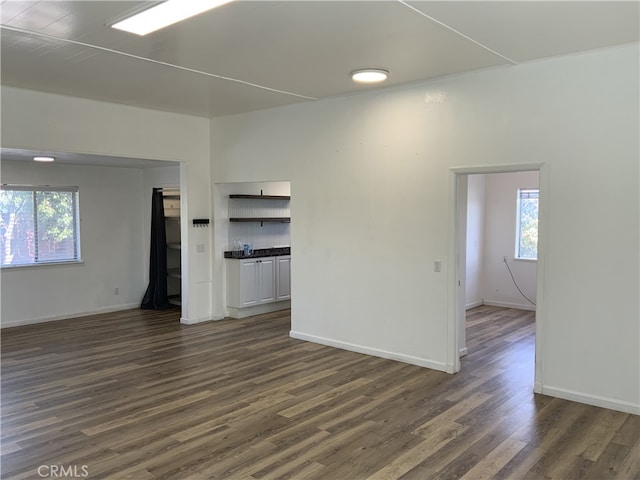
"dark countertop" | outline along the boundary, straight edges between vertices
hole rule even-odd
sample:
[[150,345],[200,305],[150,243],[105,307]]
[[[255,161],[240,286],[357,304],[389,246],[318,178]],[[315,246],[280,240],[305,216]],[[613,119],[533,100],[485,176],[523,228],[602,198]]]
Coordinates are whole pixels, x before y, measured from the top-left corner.
[[276,247],[278,248],[257,249],[253,251],[251,255],[246,255],[241,251],[224,251],[224,258],[235,259],[259,258],[264,257],[279,256],[286,255],[290,255],[290,247]]

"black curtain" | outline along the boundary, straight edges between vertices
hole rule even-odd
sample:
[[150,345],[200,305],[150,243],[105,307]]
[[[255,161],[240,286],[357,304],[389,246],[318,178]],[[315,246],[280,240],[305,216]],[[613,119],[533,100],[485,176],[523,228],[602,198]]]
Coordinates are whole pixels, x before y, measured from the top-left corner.
[[170,308],[167,292],[167,267],[166,248],[167,250],[163,197],[162,190],[154,187],[152,197],[152,208],[151,231],[149,285],[146,291],[141,304],[141,309],[153,309],[157,310]]

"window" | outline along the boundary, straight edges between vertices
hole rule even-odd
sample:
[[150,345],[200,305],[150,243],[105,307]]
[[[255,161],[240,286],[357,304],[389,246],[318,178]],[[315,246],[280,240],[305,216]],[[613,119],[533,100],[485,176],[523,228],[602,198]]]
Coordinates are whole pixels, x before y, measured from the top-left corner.
[[0,243],[1,267],[80,261],[79,221],[78,208],[78,187],[55,187],[17,186],[3,185],[0,189]]
[[515,258],[520,259],[537,260],[538,228],[539,189],[518,189],[517,210],[516,247]]

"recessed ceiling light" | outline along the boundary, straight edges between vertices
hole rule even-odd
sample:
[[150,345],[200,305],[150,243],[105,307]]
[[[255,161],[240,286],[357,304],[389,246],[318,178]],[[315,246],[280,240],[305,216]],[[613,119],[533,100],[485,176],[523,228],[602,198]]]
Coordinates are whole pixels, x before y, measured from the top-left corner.
[[143,11],[126,19],[112,25],[112,28],[122,30],[142,36],[199,14],[227,3],[233,0],[168,0],[158,5]]
[[33,156],[33,160],[37,162],[51,162],[55,161],[55,158],[54,157],[46,156],[35,156],[34,158]]
[[366,69],[362,69],[351,72],[351,77],[353,81],[360,83],[377,83],[386,80],[389,74],[389,71],[384,69],[378,68],[370,68]]

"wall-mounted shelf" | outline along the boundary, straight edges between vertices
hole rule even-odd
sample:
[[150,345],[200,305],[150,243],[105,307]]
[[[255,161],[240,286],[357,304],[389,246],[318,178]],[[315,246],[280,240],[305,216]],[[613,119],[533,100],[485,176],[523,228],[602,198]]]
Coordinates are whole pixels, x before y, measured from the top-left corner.
[[181,214],[180,193],[178,188],[167,188],[163,190],[163,203],[166,223],[165,224],[166,242],[167,249],[166,253],[167,269],[167,284],[168,302],[173,305],[181,306],[181,233],[180,228]]
[[[264,195],[262,189],[259,194],[230,194],[229,213],[231,223],[260,223],[261,228],[266,223],[274,224],[279,223],[290,223],[289,202],[291,197],[288,195]],[[240,228],[239,224],[236,228]]]
[[177,294],[175,295],[170,295],[168,296],[168,300],[169,304],[176,306],[180,306],[182,305],[181,300],[181,295]]
[[176,278],[181,278],[181,268],[179,267],[175,268],[171,268],[167,270],[167,274],[169,277]]
[[231,222],[264,222],[285,223],[290,223],[290,217],[233,217],[228,220]]
[[274,200],[290,200],[290,196],[272,195],[262,195],[240,194],[231,194],[228,198],[237,199],[251,199]]

